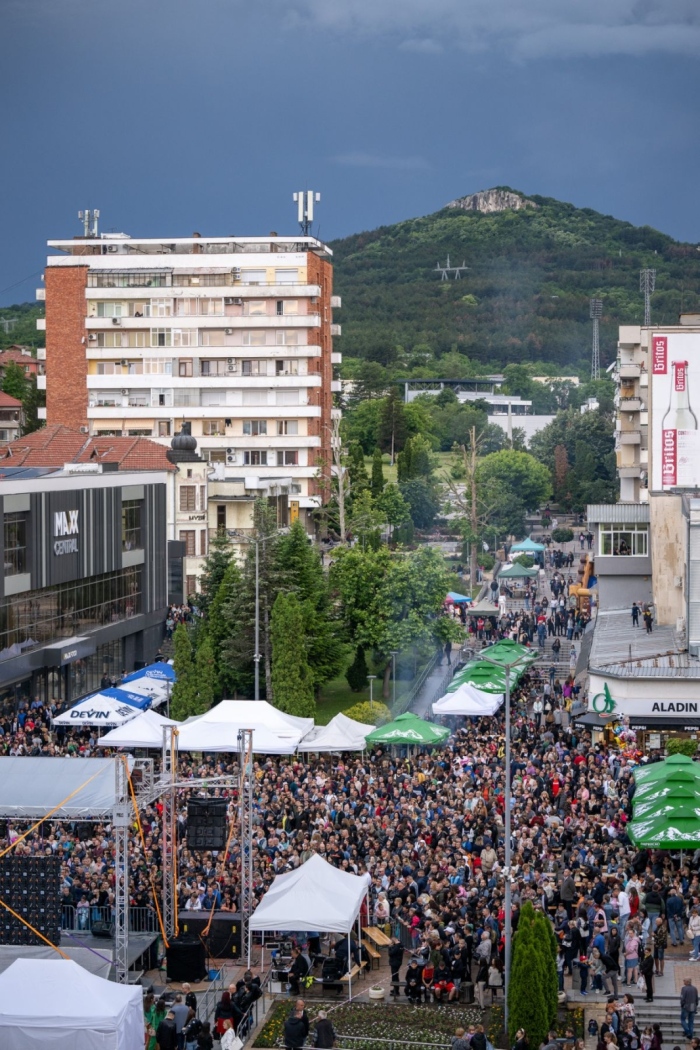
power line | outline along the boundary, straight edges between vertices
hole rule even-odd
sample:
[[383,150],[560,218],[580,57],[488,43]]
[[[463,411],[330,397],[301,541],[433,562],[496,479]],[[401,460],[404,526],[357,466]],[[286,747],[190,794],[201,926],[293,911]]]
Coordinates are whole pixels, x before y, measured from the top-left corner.
[[4,288],[0,289],[0,295],[32,279],[37,276],[41,275],[44,272],[41,270],[36,272],[29,275],[23,279],[14,283]]

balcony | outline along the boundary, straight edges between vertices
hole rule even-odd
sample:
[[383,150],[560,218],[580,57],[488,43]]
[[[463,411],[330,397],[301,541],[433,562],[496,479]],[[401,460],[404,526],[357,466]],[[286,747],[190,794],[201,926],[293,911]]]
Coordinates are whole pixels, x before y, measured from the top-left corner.
[[340,380],[332,380],[330,384],[331,391],[334,393],[340,393],[342,390],[342,385]]
[[46,374],[37,374],[36,379],[36,384],[37,390],[46,390]]
[[331,352],[331,364],[342,364],[342,353],[338,352]]
[[143,286],[106,288],[88,287],[85,291],[86,300],[104,301],[149,300],[156,297],[209,299],[207,298],[292,298],[321,297],[321,286],[312,284],[245,284],[238,281],[234,284],[208,285],[193,285]]
[[332,309],[340,309],[342,306],[342,301],[341,296],[337,295],[332,295],[331,297],[330,304]]
[[644,406],[644,404],[638,396],[628,396],[626,397],[621,397],[619,407],[620,413],[633,413],[640,412]]
[[36,318],[36,327],[37,331],[46,331],[46,318]]
[[641,442],[641,434],[639,430],[627,430],[619,432],[619,441],[621,445],[639,445]]
[[641,467],[638,465],[626,466],[622,466],[618,467],[618,473],[620,478],[639,478],[641,473]]
[[36,289],[35,297],[37,301],[45,301],[46,297],[46,291],[44,287]]
[[336,323],[332,323],[330,327],[330,335],[338,337],[342,335],[342,325]]
[[85,327],[89,330],[113,330],[136,331],[153,329],[166,330],[186,330],[211,328],[229,330],[231,335],[237,329],[271,329],[312,328],[321,326],[321,316],[317,313],[306,314],[245,316],[206,315],[155,317],[133,317],[127,316],[115,318],[90,316],[85,318]]
[[642,369],[640,363],[621,363],[619,367],[619,377],[622,379],[634,379],[640,377]]
[[36,353],[36,357],[37,361],[46,361],[46,348],[37,348]]

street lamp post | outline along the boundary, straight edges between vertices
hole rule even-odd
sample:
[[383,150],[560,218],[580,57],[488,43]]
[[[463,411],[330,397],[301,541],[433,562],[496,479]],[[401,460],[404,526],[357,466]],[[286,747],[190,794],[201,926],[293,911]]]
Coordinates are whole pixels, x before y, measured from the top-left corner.
[[367,675],[370,686],[370,717],[372,717],[373,707],[373,682],[377,677],[377,675]]
[[485,657],[482,652],[479,659],[505,670],[505,750],[504,819],[505,855],[504,862],[505,896],[504,918],[505,934],[504,999],[504,1020],[506,1035],[509,1039],[509,998],[512,943],[512,900],[511,867],[512,863],[511,846],[511,670],[527,660],[525,655],[510,663],[501,663]]
[[395,707],[396,701],[396,657],[400,651],[397,650],[392,650],[390,654],[392,658],[392,706]]

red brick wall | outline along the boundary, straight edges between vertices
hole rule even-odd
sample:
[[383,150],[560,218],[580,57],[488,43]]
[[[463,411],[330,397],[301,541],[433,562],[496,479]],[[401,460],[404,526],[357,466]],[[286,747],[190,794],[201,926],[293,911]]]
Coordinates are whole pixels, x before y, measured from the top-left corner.
[[[330,303],[333,285],[333,271],[331,262],[310,252],[307,255],[307,283],[320,285],[321,291],[318,309],[321,315],[320,339],[321,357],[313,362],[320,370],[322,384],[320,388],[313,388],[308,391],[310,403],[321,406],[321,420],[309,420],[309,433],[319,434],[322,446],[317,450],[317,462],[322,461],[326,466],[326,472],[330,472],[331,456],[330,437],[332,398],[331,384],[333,373],[331,361],[332,341],[330,330],[332,319],[332,311]],[[309,486],[309,494],[322,494],[322,490],[315,481],[311,479]],[[312,428],[315,423],[319,429]]]
[[82,340],[87,338],[85,326],[86,308],[85,292],[88,270],[87,266],[47,267],[45,273],[46,303],[46,388],[47,424],[61,424],[76,429],[87,424],[87,373],[86,344]]

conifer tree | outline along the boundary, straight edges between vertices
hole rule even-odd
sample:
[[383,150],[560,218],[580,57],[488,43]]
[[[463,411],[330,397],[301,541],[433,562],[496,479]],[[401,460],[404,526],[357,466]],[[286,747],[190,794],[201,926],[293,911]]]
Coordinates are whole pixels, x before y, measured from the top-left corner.
[[209,710],[215,701],[217,690],[217,674],[212,641],[210,637],[205,637],[202,644],[198,647],[194,666],[195,690],[194,710],[189,714],[201,714]]
[[200,713],[196,710],[197,702],[192,647],[188,631],[184,623],[179,623],[173,635],[174,649],[174,667],[176,678],[171,697],[170,710],[172,717],[177,720],[183,720],[193,714]]
[[509,987],[509,1022],[510,1032],[506,1034],[513,1044],[518,1028],[524,1028],[530,1046],[536,1047],[545,1042],[550,1023],[553,1019],[550,1014],[550,1005],[548,993],[546,989],[547,977],[543,954],[538,945],[534,908],[528,900],[522,907],[514,939]]
[[381,495],[384,489],[385,483],[382,461],[382,454],[379,448],[375,448],[372,460],[371,485],[371,492],[373,499],[377,500]]
[[361,692],[368,687],[368,670],[363,646],[358,646],[356,652],[354,660],[347,670],[345,676],[352,691],[355,692]]
[[273,703],[279,709],[289,714],[304,717],[314,717],[316,710],[313,688],[313,682],[304,645],[304,624],[302,608],[295,594],[286,594],[280,591],[272,609],[271,624],[272,658],[272,681]]

